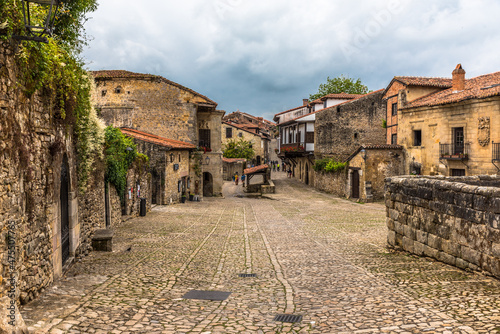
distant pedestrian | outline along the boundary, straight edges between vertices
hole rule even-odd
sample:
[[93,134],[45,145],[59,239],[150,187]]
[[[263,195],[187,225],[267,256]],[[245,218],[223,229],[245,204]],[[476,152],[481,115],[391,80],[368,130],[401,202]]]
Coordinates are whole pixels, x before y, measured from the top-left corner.
[[288,167],[288,172],[287,170],[288,176],[288,178],[291,178],[292,176],[292,171],[290,167]]
[[278,162],[277,166],[277,170],[279,173],[280,169],[280,165]]
[[237,173],[235,175],[235,184],[238,185],[239,179],[239,177]]
[[245,183],[246,175],[242,175],[241,178],[242,185],[245,186]]

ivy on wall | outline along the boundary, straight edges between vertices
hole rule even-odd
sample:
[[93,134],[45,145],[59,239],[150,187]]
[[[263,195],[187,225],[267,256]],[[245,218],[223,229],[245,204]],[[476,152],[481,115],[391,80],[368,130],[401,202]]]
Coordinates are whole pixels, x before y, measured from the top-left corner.
[[320,159],[316,160],[313,169],[318,172],[326,172],[333,173],[340,172],[345,169],[348,165],[348,163],[345,163],[339,162],[333,159],[327,158],[323,159]]
[[135,144],[131,138],[124,135],[119,128],[108,126],[105,130],[105,143],[106,165],[106,170],[105,177],[106,183],[110,183],[114,185],[122,201],[124,200],[127,186],[127,173],[129,169],[134,161],[138,163],[140,169],[146,169],[150,159],[145,155],[137,152],[137,149]]
[[[61,0],[60,8],[55,20],[54,36],[48,39],[48,43],[40,43],[32,41],[16,41],[12,40],[12,35],[26,35],[23,16],[21,0],[2,0],[0,11],[0,40],[4,46],[10,45],[15,51],[14,57],[18,69],[17,80],[18,88],[22,90],[28,98],[37,93],[50,103],[47,110],[55,118],[68,125],[72,125],[78,160],[78,182],[80,191],[85,192],[91,167],[96,158],[102,157],[102,149],[104,142],[104,127],[97,117],[91,101],[91,92],[93,88],[92,80],[85,70],[83,61],[79,56],[83,46],[88,44],[83,25],[86,20],[86,15],[97,8],[97,0]],[[42,6],[31,6],[31,15],[33,20],[40,21],[46,16],[46,8]]]

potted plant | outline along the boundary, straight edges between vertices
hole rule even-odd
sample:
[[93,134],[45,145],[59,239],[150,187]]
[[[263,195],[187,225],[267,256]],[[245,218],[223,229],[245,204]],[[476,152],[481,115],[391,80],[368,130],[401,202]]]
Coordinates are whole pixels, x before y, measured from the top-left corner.
[[189,196],[189,201],[193,201],[194,200],[194,196],[190,191]]
[[181,197],[181,203],[185,203],[186,201],[186,195],[183,193]]

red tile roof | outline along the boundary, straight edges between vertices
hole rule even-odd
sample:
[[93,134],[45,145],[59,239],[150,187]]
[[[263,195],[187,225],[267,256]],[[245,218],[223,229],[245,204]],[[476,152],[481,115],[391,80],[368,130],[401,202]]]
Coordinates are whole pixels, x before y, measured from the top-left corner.
[[262,165],[250,168],[244,170],[244,174],[246,175],[264,171],[270,167],[266,164],[267,165]]
[[174,82],[160,76],[156,75],[137,73],[132,72],[123,70],[102,70],[100,71],[91,71],[95,79],[99,80],[100,79],[104,80],[115,79],[147,79],[152,80],[156,79],[158,80],[177,87],[181,89],[192,93],[193,94],[206,99],[208,104],[212,104],[215,108],[218,104],[207,97],[193,90]]
[[230,163],[242,162],[246,162],[246,159],[232,158],[227,158],[223,157],[222,160],[223,162]]
[[433,93],[415,100],[407,104],[403,109],[413,108],[425,106],[433,106],[454,103],[472,99],[481,99],[500,95],[500,72],[499,72],[489,74],[466,80],[464,90],[456,92],[451,88]]
[[452,79],[446,78],[427,77],[405,76],[395,76],[393,80],[397,80],[406,85],[419,86],[426,86],[433,87],[448,88],[452,86]]
[[266,137],[264,133],[261,133],[257,134],[257,133],[250,130],[244,125],[239,124],[226,121],[222,121],[222,123],[233,127],[238,129],[239,130],[247,132],[255,136],[267,139],[267,135]]
[[143,141],[162,146],[167,147],[171,149],[183,149],[185,150],[194,149],[197,147],[194,145],[189,143],[176,140],[169,139],[141,131],[128,128],[121,128],[122,133],[133,138]]

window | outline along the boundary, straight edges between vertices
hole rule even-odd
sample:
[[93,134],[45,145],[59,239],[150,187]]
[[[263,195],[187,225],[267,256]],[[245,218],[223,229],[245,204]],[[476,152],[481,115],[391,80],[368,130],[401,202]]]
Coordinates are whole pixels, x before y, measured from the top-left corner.
[[354,139],[358,139],[358,133],[354,133]]
[[102,94],[103,97],[106,96],[107,92],[107,90],[102,90],[101,94]]
[[117,94],[121,94],[122,92],[122,88],[123,87],[119,86],[115,88],[114,92]]
[[210,139],[211,135],[210,129],[199,129],[199,146],[209,148],[211,148],[211,143]]
[[179,161],[180,163],[181,161],[181,154],[178,155]]
[[242,137],[243,135],[242,131],[241,133],[240,131],[238,134],[238,137]]
[[232,138],[232,134],[233,130],[232,132],[233,129],[229,127],[227,128],[226,129],[226,138]]
[[306,143],[314,143],[314,132],[306,132],[306,136],[305,139]]
[[422,144],[422,131],[420,130],[414,130],[413,133],[413,146],[421,146]]
[[464,128],[462,127],[456,127],[458,128],[453,128],[453,154],[459,154],[464,153]]
[[397,134],[392,134],[391,137],[391,144],[393,145],[397,145]]
[[392,116],[396,116],[397,114],[398,106],[397,108],[397,103],[393,103],[392,106]]
[[327,108],[327,100],[325,100],[323,104],[323,108]]
[[451,169],[451,176],[466,176],[465,169]]

